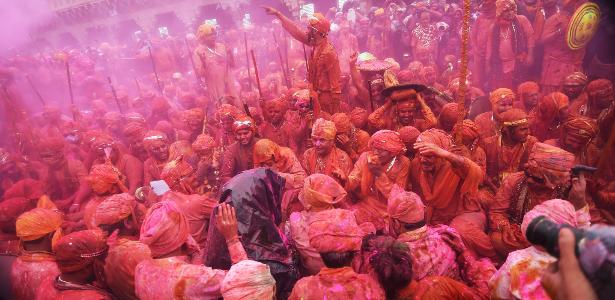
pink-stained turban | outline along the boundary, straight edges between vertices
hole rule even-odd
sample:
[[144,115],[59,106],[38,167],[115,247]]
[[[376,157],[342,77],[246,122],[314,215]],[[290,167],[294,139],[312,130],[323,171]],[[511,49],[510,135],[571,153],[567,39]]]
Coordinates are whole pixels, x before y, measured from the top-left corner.
[[71,233],[59,239],[53,249],[56,256],[56,261],[59,268],[62,273],[75,272],[84,269],[93,264],[97,257],[103,256],[107,250],[106,237],[102,231],[98,230],[84,230]]
[[388,199],[388,203],[387,212],[390,218],[395,219],[408,224],[413,224],[425,220],[424,211],[424,205],[420,197],[416,193],[404,191],[399,185],[394,185]]
[[271,274],[269,266],[259,262],[251,260],[244,260],[231,266],[221,285],[221,291],[222,295],[225,300],[232,300],[255,299],[272,300],[275,295],[275,280]]
[[526,165],[528,171],[534,176],[538,176],[547,181],[546,184],[553,188],[553,187],[566,184],[570,177],[570,169],[574,166],[575,156],[571,153],[560,148],[541,143],[535,143],[529,154],[528,162]]
[[107,198],[98,205],[94,214],[94,222],[98,225],[110,225],[115,224],[125,219],[133,214],[136,205],[136,201],[135,197],[127,193],[123,193],[121,194],[115,194]]
[[210,136],[206,134],[200,134],[200,136],[199,134],[193,143],[192,142],[192,147],[193,151],[198,151],[196,152],[211,150],[215,148],[216,147],[216,143],[214,139]]
[[334,252],[338,253],[354,251],[359,251],[364,233],[357,224],[353,212],[345,209],[332,209],[319,212],[313,215],[310,220],[308,233],[310,244],[318,253]]
[[185,121],[190,123],[203,122],[205,114],[204,113],[202,109],[198,108],[192,108],[194,109],[185,110],[183,113],[183,117]]
[[0,230],[7,232],[14,232],[16,229],[16,218],[23,213],[29,210],[34,208],[36,203],[30,199],[26,199],[22,197],[17,197],[15,198],[6,198],[0,202]]
[[322,118],[318,118],[314,123],[312,127],[312,134],[311,132],[312,137],[325,138],[323,139],[330,140],[334,140],[336,135],[336,126],[334,122],[326,120]]
[[124,126],[123,132],[125,136],[132,137],[132,136],[137,137],[144,133],[145,129],[145,125],[143,123],[135,122],[130,122]]
[[311,208],[318,209],[329,209],[346,199],[347,193],[343,187],[334,179],[324,174],[312,174],[304,179],[303,189],[299,195],[299,199],[305,208],[309,211]]
[[417,141],[418,142],[432,143],[445,150],[450,149],[453,143],[451,137],[445,132],[439,129],[430,129],[423,132],[418,136]]
[[373,134],[370,139],[369,144],[370,148],[384,150],[390,152],[394,155],[400,155],[406,151],[405,145],[401,139],[400,134],[397,132],[389,130],[380,130]]
[[520,84],[519,85],[517,89],[517,93],[521,98],[525,94],[538,92],[540,91],[540,87],[536,82],[532,81],[527,81]]
[[443,106],[442,110],[438,118],[438,122],[442,129],[448,131],[452,130],[453,127],[457,121],[458,117],[458,107],[457,103],[448,103]]
[[539,101],[537,105],[538,111],[541,118],[545,123],[559,116],[560,111],[567,108],[569,104],[569,99],[565,94],[558,92],[552,92],[542,97]]
[[186,244],[194,251],[198,249],[198,246],[190,234],[190,228],[186,218],[175,203],[171,201],[162,201],[152,205],[149,209],[141,227],[140,234],[140,242],[148,245],[151,250],[153,258],[156,258],[173,251]]
[[581,72],[575,72],[565,77],[564,83],[570,83],[582,86],[585,86],[588,82],[588,76]]
[[172,188],[176,187],[180,185],[183,179],[190,175],[194,172],[194,168],[185,160],[183,155],[180,155],[165,165],[161,172],[161,179],[163,180]]
[[[471,120],[467,119],[464,119],[460,126],[462,131],[462,135],[465,139],[474,141],[475,140],[479,137],[479,130],[475,123]],[[458,129],[456,129],[457,123],[455,127],[453,130],[454,132]]]
[[521,230],[524,236],[526,236],[527,228],[531,222],[531,221],[540,216],[544,216],[550,220],[558,224],[566,224],[577,228],[577,221],[575,208],[569,201],[560,199],[552,199],[537,205],[525,214],[521,226]]

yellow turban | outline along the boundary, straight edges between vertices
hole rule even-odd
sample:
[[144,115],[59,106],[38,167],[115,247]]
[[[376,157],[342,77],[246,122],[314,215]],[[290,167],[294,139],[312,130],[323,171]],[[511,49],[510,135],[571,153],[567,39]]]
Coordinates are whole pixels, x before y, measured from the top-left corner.
[[332,140],[335,139],[336,133],[336,127],[334,122],[325,120],[326,119],[320,118],[314,122],[312,129],[312,136],[314,137],[318,137],[323,138],[328,140]]
[[35,208],[22,214],[16,219],[16,235],[23,241],[31,241],[39,239],[50,233],[55,232],[52,241],[55,241],[61,237],[61,226],[63,222],[63,216],[59,211],[42,208]]

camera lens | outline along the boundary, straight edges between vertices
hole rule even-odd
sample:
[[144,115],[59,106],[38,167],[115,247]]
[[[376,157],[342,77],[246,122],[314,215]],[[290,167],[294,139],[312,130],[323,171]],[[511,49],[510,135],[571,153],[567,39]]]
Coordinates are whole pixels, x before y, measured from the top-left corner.
[[558,234],[561,226],[551,221],[544,216],[540,216],[531,221],[531,222],[528,226],[526,233],[526,237],[529,242],[535,245],[539,245],[546,249],[548,253],[556,257],[559,257],[558,240]]

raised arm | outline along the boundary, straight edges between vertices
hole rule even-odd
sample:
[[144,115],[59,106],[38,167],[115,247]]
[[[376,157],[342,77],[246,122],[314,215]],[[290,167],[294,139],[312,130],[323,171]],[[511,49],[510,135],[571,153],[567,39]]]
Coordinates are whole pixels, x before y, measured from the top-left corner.
[[297,40],[305,44],[308,44],[308,40],[307,33],[303,30],[296,24],[290,19],[285,16],[279,11],[271,7],[263,6],[267,14],[274,16],[279,19],[284,29],[288,32]]

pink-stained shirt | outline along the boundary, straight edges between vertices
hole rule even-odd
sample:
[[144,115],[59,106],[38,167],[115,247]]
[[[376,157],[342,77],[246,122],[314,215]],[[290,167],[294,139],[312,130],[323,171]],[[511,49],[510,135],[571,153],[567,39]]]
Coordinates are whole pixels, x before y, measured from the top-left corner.
[[508,256],[506,261],[498,271],[494,274],[489,283],[491,291],[491,299],[533,299],[537,300],[550,299],[540,282],[542,273],[549,265],[557,260],[557,259],[545,252],[532,246],[524,249],[511,252]]
[[309,220],[311,213],[306,211],[292,213],[289,219],[288,225],[288,231],[291,233],[287,236],[292,240],[294,245],[300,256],[302,265],[306,270],[308,274],[313,275],[317,274],[321,269],[325,267],[319,252],[310,245],[308,233],[309,227]]
[[36,297],[31,299],[42,300],[112,300],[111,295],[105,291],[98,288],[92,285],[85,285],[73,284],[74,288],[68,289],[59,289],[55,286],[57,282],[56,278],[46,278],[37,289]]
[[54,278],[61,273],[60,272],[55,261],[55,257],[51,254],[41,253],[30,253],[26,252],[17,258],[14,262],[11,268],[10,281],[12,292],[16,300],[22,299],[27,300],[35,298],[38,286],[47,278]]
[[406,244],[409,248],[412,259],[413,273],[414,280],[420,280],[427,276],[445,276],[457,280],[461,280],[459,267],[456,261],[457,254],[440,235],[439,231],[452,231],[452,228],[445,225],[440,225],[433,227],[429,226],[425,226],[416,230],[407,232],[400,234],[397,240]]
[[372,300],[381,299],[385,299],[385,295],[384,291],[376,280],[365,274],[356,274],[351,267],[345,267],[332,269],[324,267],[317,275],[302,278],[294,286],[290,296],[289,300],[301,299],[306,300],[312,299],[316,300],[327,299],[348,299],[359,300],[368,299]]
[[202,265],[197,265],[189,264],[185,256],[175,257],[147,260],[138,264],[135,270],[135,290],[138,297],[143,300],[153,299],[157,300],[162,299],[213,299],[222,297],[220,290],[222,282],[226,274],[226,271],[213,269]]

